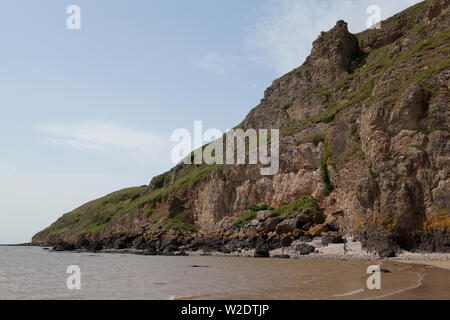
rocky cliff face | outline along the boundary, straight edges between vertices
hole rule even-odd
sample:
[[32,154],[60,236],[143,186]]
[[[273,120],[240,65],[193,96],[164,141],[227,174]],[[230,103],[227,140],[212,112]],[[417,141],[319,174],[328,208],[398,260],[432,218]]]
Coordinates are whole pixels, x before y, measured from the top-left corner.
[[[449,0],[429,0],[412,7],[382,23],[382,30],[369,30],[355,35],[350,33],[345,22],[339,20],[333,29],[322,33],[314,43],[311,54],[302,66],[274,81],[259,105],[253,109],[238,127],[245,129],[251,128],[280,129],[280,170],[275,176],[261,176],[258,165],[178,165],[169,172],[154,178],[149,186],[123,190],[85,205],[64,216],[32,239],[34,243],[74,242],[99,240],[109,242],[124,239],[139,246],[157,238],[186,237],[190,241],[200,234],[215,234],[218,238],[263,236],[268,239],[319,235],[331,231],[359,238],[367,247],[450,252],[450,180],[449,105],[450,51]],[[267,212],[269,216],[258,220],[257,211]],[[288,224],[287,228],[276,226],[281,223]]]

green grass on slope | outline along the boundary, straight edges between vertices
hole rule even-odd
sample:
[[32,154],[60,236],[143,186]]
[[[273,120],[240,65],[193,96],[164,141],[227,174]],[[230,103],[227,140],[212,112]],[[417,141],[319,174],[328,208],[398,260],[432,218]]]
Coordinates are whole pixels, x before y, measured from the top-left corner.
[[238,227],[242,227],[248,224],[257,217],[257,214],[259,211],[266,210],[270,211],[274,216],[281,217],[289,217],[295,215],[300,210],[309,210],[315,215],[319,214],[320,212],[315,199],[311,197],[304,197],[297,199],[290,203],[279,207],[275,209],[269,206],[264,204],[260,206],[250,204],[246,206],[246,210],[248,210],[244,216],[236,220],[234,224]]
[[90,202],[64,215],[49,227],[40,233],[48,236],[69,235],[75,236],[90,233],[95,234],[99,232],[109,223],[114,219],[125,213],[130,211],[138,207],[142,197],[146,194],[147,186],[129,188],[112,193],[102,198]]
[[[152,209],[156,203],[166,199],[170,193],[196,185],[206,173],[216,170],[219,167],[215,165],[185,165],[176,174],[171,171],[163,175],[167,177],[172,174],[173,182],[164,187],[161,181],[157,181],[158,188],[149,193],[147,186],[124,189],[110,194],[102,198],[90,202],[66,214],[49,227],[41,232],[40,235],[53,236],[63,235],[78,236],[85,234],[98,234],[112,221],[119,218],[126,213],[132,213],[145,207],[148,207],[145,213],[147,217],[151,217]],[[169,222],[166,227],[172,227]],[[179,220],[175,219],[174,224]],[[190,226],[188,229],[193,230]]]
[[318,214],[319,210],[315,199],[311,197],[303,197],[294,201],[289,204],[281,206],[278,208],[270,211],[276,216],[284,217],[288,217],[293,215],[297,213],[300,209],[305,210],[311,210],[314,214]]

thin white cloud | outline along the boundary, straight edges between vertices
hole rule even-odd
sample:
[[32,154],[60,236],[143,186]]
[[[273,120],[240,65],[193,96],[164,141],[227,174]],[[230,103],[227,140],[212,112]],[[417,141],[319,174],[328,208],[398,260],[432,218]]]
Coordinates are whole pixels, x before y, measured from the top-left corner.
[[195,60],[194,63],[197,66],[205,70],[210,71],[222,76],[226,75],[230,67],[233,68],[232,63],[219,55],[218,53],[214,52],[208,52],[201,58]]
[[168,152],[169,146],[169,141],[168,137],[150,132],[120,125],[114,122],[106,122],[87,121],[73,124],[43,123],[39,123],[34,126],[35,130],[42,135],[39,140],[42,142],[63,145],[89,151],[119,151],[131,158],[142,159],[147,159],[161,156],[161,152]]
[[255,60],[255,57],[242,57],[238,56],[226,57],[214,51],[209,51],[202,57],[194,60],[194,64],[198,67],[207,71],[209,71],[221,76],[234,76],[238,71],[243,63],[247,63]]
[[422,0],[364,0],[360,1],[352,0],[333,1],[327,0],[268,0],[263,2],[258,11],[256,22],[250,26],[246,33],[246,42],[252,50],[256,52],[262,63],[269,66],[279,75],[286,73],[302,64],[310,52],[313,41],[317,38],[321,31],[326,31],[333,27],[338,20],[347,20],[351,32],[358,32],[366,29],[366,23],[369,17],[365,10],[371,5],[376,5],[380,7],[383,20]]

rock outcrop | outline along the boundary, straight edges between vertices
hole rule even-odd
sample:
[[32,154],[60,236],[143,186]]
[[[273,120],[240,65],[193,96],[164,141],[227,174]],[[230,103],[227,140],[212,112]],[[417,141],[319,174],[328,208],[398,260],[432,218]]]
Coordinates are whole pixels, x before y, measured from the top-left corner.
[[[450,107],[449,83],[450,75],[449,0],[430,0],[418,4],[383,22],[381,30],[368,30],[356,35],[350,33],[345,22],[339,20],[333,29],[322,33],[314,43],[311,54],[302,66],[274,81],[259,105],[252,110],[238,128],[280,129],[280,170],[275,176],[260,176],[260,165],[178,165],[170,171],[154,178],[149,186],[122,190],[85,205],[67,214],[33,238],[33,243],[50,244],[73,243],[77,247],[107,248],[140,247],[153,254],[196,249],[231,251],[246,248],[257,248],[257,256],[266,257],[268,250],[302,237],[323,237],[325,243],[342,242],[342,235],[350,235],[387,256],[400,249],[450,252],[450,175]],[[314,249],[304,246],[304,253]]]

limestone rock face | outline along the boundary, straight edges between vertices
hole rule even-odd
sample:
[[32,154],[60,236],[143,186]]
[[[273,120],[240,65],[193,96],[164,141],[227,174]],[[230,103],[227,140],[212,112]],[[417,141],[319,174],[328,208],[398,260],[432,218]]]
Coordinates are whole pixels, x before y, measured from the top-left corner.
[[[430,0],[418,4],[383,22],[380,30],[368,30],[356,35],[349,33],[346,22],[340,21],[329,32],[323,32],[315,42],[311,53],[303,65],[278,79],[267,89],[262,100],[237,127],[244,129],[280,129],[280,169],[274,176],[260,176],[261,165],[188,166],[180,164],[169,172],[155,178],[147,188],[125,197],[118,213],[104,220],[112,203],[122,203],[120,198],[109,202],[104,199],[84,206],[64,216],[52,226],[33,237],[35,243],[104,239],[115,235],[142,236],[144,242],[173,228],[185,233],[232,235],[242,238],[246,232],[252,236],[284,234],[302,231],[312,236],[320,236],[329,231],[338,231],[340,235],[349,235],[362,241],[365,246],[389,252],[401,249],[450,252],[450,130],[450,113],[449,0]],[[264,204],[276,209],[303,197],[313,197],[321,213],[320,220],[312,220],[295,212],[286,220],[270,216],[270,209],[257,209],[252,217],[246,208],[249,204],[256,205]],[[83,216],[90,221],[86,231],[80,227]],[[267,247],[262,249],[260,256],[266,256]]]
[[318,39],[314,41],[311,55],[306,59],[306,64],[318,71],[313,76],[313,81],[322,85],[327,84],[343,76],[347,75],[350,70],[350,66],[355,57],[357,57],[359,52],[359,46],[356,36],[350,33],[347,27],[347,23],[341,20],[337,22],[336,26],[328,32],[323,32]]

